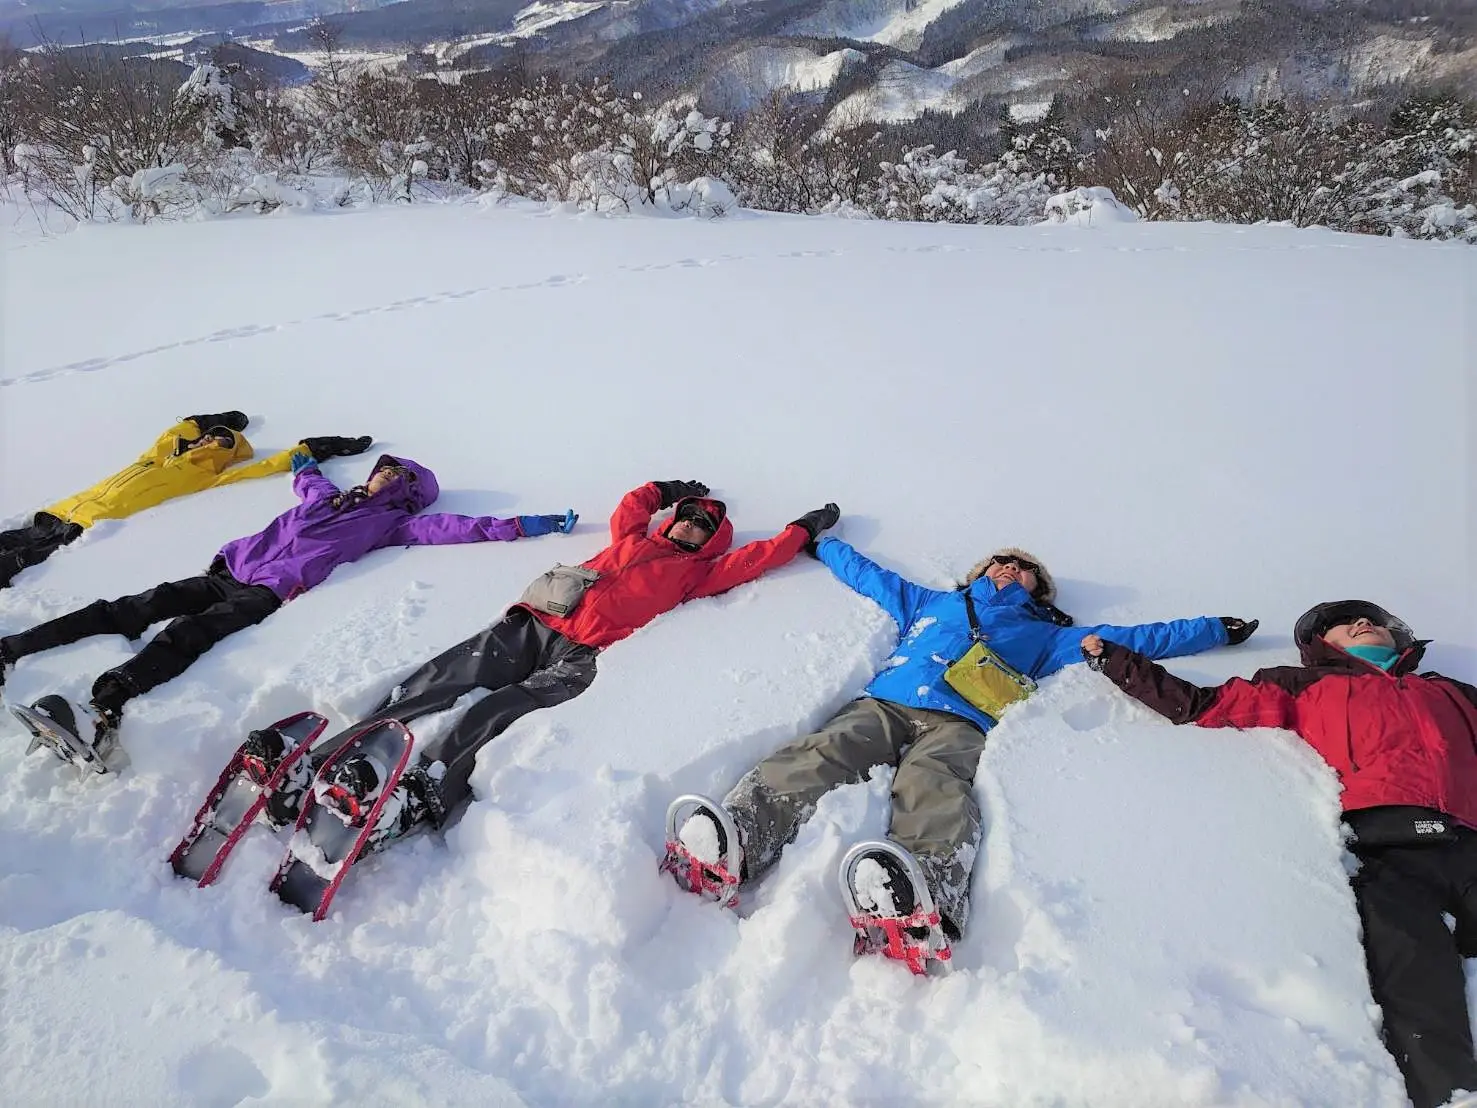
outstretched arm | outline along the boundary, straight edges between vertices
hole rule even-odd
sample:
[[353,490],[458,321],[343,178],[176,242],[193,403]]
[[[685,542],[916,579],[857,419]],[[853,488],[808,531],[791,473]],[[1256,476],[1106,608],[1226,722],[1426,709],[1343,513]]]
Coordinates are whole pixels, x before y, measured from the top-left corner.
[[1082,628],[1062,628],[1055,634],[1051,655],[1041,674],[1054,672],[1066,665],[1082,660],[1080,641],[1087,635],[1096,635],[1151,658],[1166,658],[1198,653],[1229,642],[1225,626],[1217,616],[1197,618],[1128,626],[1100,625]]
[[477,517],[448,513],[436,513],[427,515],[413,515],[402,521],[387,540],[385,545],[446,545],[490,541],[511,541],[522,535],[516,520],[488,516]]
[[816,556],[847,586],[877,603],[891,616],[901,629],[906,629],[912,622],[917,611],[936,595],[936,591],[912,582],[870,560],[841,539],[825,536],[816,543]]
[[688,599],[715,595],[757,578],[764,573],[787,563],[795,557],[809,540],[809,533],[798,524],[791,524],[773,538],[751,542],[714,560],[710,572],[689,595]]
[[300,445],[290,449],[281,451],[247,465],[233,466],[225,470],[216,478],[211,487],[220,487],[244,480],[248,480],[287,472],[292,469],[292,460],[295,455],[306,455],[306,449]]
[[290,464],[294,474],[294,493],[305,503],[336,496],[342,491],[330,480],[322,474],[317,462],[309,455],[300,448],[288,452],[290,456]]
[[1141,703],[1177,724],[1193,723],[1209,727],[1293,727],[1295,710],[1292,694],[1278,685],[1268,682],[1235,678],[1217,687],[1201,687],[1173,675],[1144,655],[1106,639],[1097,639],[1100,655],[1091,655],[1092,634],[1081,643],[1089,664]]
[[617,541],[630,535],[644,535],[650,523],[651,517],[662,507],[663,497],[655,482],[649,482],[626,494],[621,500],[611,518],[610,524],[612,541]]

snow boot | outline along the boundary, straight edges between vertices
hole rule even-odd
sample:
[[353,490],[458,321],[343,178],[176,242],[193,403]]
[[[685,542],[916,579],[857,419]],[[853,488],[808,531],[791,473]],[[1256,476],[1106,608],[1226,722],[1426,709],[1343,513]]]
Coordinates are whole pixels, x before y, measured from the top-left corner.
[[319,803],[331,811],[347,824],[354,825],[361,824],[380,795],[386,774],[385,767],[375,759],[365,754],[355,754],[341,760],[328,776],[315,786]]
[[382,809],[360,855],[360,859],[385,848],[396,841],[423,827],[437,827],[443,822],[445,813],[436,784],[423,765],[416,765],[406,770],[400,777]]

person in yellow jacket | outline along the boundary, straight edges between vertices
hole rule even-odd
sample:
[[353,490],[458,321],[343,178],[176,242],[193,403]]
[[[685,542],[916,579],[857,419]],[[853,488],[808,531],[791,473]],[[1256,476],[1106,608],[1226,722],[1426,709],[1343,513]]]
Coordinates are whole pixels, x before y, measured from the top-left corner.
[[239,411],[188,416],[166,430],[135,462],[89,488],[35,513],[30,525],[0,533],[0,588],[7,587],[21,570],[39,564],[99,520],[124,518],[180,496],[240,481],[290,471],[294,454],[309,454],[316,460],[362,453],[372,444],[370,435],[352,438],[331,436],[303,439],[295,446],[248,465],[240,465],[253,457],[253,449],[243,434],[249,418]]

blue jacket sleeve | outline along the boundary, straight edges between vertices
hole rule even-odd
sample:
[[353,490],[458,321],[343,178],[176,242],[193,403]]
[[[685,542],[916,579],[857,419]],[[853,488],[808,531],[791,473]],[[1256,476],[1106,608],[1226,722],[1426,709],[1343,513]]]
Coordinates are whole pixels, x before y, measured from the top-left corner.
[[842,540],[832,537],[824,537],[817,544],[817,555],[836,577],[855,591],[879,604],[903,630],[910,626],[918,610],[936,595],[935,591],[913,583],[871,561]]
[[1063,628],[1056,632],[1049,660],[1041,675],[1052,673],[1069,664],[1082,661],[1081,640],[1089,634],[1096,634],[1107,640],[1124,646],[1151,659],[1174,657],[1199,653],[1228,642],[1225,627],[1217,617],[1195,618],[1129,626],[1103,625]]

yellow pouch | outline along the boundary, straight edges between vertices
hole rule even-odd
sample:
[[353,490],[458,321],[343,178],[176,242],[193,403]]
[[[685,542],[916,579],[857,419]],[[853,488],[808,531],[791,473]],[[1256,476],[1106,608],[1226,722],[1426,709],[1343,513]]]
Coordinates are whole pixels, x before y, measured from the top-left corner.
[[950,666],[944,673],[944,680],[967,702],[998,722],[1004,710],[1012,704],[1026,698],[1036,687],[1033,680],[1012,668],[982,642],[975,642],[964,656]]
[[1035,682],[1009,665],[987,646],[977,618],[971,594],[966,589],[964,599],[973,642],[969,650],[945,671],[944,679],[962,698],[997,722],[1006,708],[1029,695],[1036,687]]

